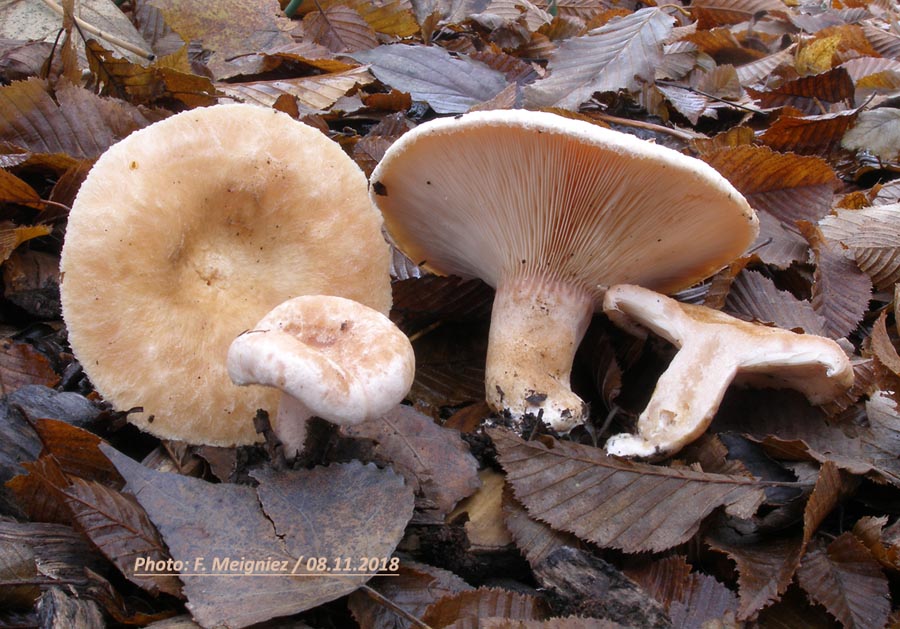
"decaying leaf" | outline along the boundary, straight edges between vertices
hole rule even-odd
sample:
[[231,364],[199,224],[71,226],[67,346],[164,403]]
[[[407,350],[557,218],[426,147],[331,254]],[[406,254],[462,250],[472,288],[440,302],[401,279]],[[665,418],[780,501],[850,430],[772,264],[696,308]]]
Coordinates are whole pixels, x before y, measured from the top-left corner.
[[372,78],[364,68],[355,68],[351,70],[308,77],[236,83],[217,83],[218,90],[227,96],[240,101],[272,107],[277,103],[279,98],[286,95],[296,100],[299,105],[310,111],[324,110],[330,107],[340,98],[357,87],[371,82]]
[[648,7],[637,11],[628,16],[613,20],[583,36],[568,39],[564,41],[549,62],[550,75],[526,88],[526,102],[532,106],[554,106],[574,110],[595,92],[626,90],[637,91],[640,85],[639,80],[652,81],[662,54],[662,44],[672,30],[673,18],[660,8]]
[[888,584],[878,563],[863,543],[850,532],[845,532],[825,547],[818,545],[808,552],[804,558],[798,573],[799,582],[812,599],[823,606],[846,627],[883,627],[887,622],[890,606],[888,598]]
[[900,281],[900,204],[884,204],[855,210],[839,210],[834,214],[823,218],[819,224],[822,233],[828,240],[840,242],[846,248],[845,255],[856,262],[860,269],[869,275],[878,290],[885,290]]
[[[402,562],[396,576],[375,576],[368,585],[389,600],[414,616],[421,617],[428,607],[442,598],[474,589],[452,572],[429,565],[412,562]],[[364,627],[372,629],[406,629],[411,626],[410,622],[361,591],[357,591],[350,595],[348,603],[355,619]]]
[[506,76],[465,55],[452,56],[447,50],[437,47],[418,47],[405,44],[391,44],[364,51],[355,52],[352,56],[359,61],[368,64],[373,74],[383,83],[411,95],[413,99],[427,102],[436,113],[464,113],[472,107],[497,95],[507,85]]
[[53,369],[48,359],[31,345],[27,343],[10,339],[0,340],[0,393],[7,394],[23,386],[33,384],[40,384],[52,387],[59,381],[59,377]]
[[820,155],[839,145],[847,131],[856,120],[857,111],[843,111],[843,112],[805,116],[782,115],[759,137],[765,144],[775,150],[785,152],[791,151],[803,155]]
[[380,461],[391,465],[407,482],[420,497],[420,506],[429,518],[442,519],[460,500],[473,493],[480,485],[478,474],[478,464],[457,431],[439,426],[429,417],[408,406],[399,406],[382,417],[343,429],[350,436],[372,439],[377,442],[375,453]]
[[513,497],[512,492],[507,486],[504,490],[503,499],[503,511],[505,518],[505,524],[511,535],[517,547],[532,567],[540,563],[556,550],[563,546],[578,547],[578,540],[574,535],[555,530],[545,523],[530,517],[527,510]]
[[[357,462],[294,472],[256,471],[257,488],[226,484],[213,485],[197,479],[152,471],[106,446],[104,451],[128,482],[128,490],[134,494],[160,532],[177,565],[190,612],[203,626],[223,625],[239,627],[308,609],[353,591],[389,562],[412,512],[412,492],[395,473]],[[336,558],[350,559],[348,576],[322,575],[322,560],[333,570]],[[243,577],[241,589],[234,589],[232,576],[256,573],[277,575],[268,577]],[[312,578],[298,574],[315,574]]]
[[825,334],[824,319],[814,311],[811,303],[799,300],[790,293],[778,289],[772,280],[755,271],[744,270],[734,281],[728,294],[724,310],[729,313],[751,318],[756,321],[770,323],[782,328],[795,330],[800,329],[805,333],[821,335]]
[[539,620],[547,616],[546,604],[539,598],[506,590],[487,588],[480,588],[476,590],[468,590],[442,598],[428,608],[422,619],[424,623],[436,629],[451,626],[455,629],[477,629],[480,618],[496,617],[514,621],[525,620]]
[[605,547],[619,548],[628,552],[657,551],[672,547],[687,540],[698,530],[703,519],[719,506],[724,506],[750,516],[762,498],[759,482],[744,476],[721,475],[637,463],[608,456],[600,449],[563,441],[546,444],[538,441],[523,441],[506,430],[495,429],[489,431],[516,497],[528,510],[529,514],[553,526]]
[[308,15],[317,11],[328,10],[335,6],[345,6],[357,12],[369,25],[376,32],[399,37],[408,37],[420,31],[410,1],[408,0],[304,0],[297,10],[297,15]]
[[884,107],[860,112],[854,125],[844,135],[841,143],[844,148],[855,150],[865,150],[884,160],[893,160],[900,156],[900,109]]

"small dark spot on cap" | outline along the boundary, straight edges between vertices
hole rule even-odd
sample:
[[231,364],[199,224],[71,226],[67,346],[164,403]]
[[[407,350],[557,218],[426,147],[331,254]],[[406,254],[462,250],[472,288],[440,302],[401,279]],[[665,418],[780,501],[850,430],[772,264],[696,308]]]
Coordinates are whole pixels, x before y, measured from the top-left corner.
[[432,182],[430,180],[426,180],[426,184],[428,185],[432,185]]
[[130,168],[131,170],[135,170],[138,168],[138,164],[136,161],[132,161],[130,164]]
[[385,185],[379,181],[375,181],[377,182],[373,182],[372,187],[376,195],[381,196],[387,196],[387,190]]
[[527,403],[535,405],[543,403],[547,398],[547,393],[540,393],[532,392],[524,399]]
[[462,114],[458,114],[454,116],[454,119],[458,120],[462,118]]

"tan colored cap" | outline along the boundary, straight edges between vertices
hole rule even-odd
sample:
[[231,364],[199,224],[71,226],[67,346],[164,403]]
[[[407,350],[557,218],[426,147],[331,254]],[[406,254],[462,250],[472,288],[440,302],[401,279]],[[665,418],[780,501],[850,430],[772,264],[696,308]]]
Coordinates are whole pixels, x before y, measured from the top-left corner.
[[381,233],[381,216],[368,199],[364,174],[339,146],[320,132],[274,110],[248,105],[224,105],[184,112],[134,133],[102,154],[82,186],[71,211],[62,256],[62,306],[71,346],[99,393],[120,410],[143,406],[144,412],[130,415],[129,420],[158,437],[225,446],[257,441],[251,421],[257,408],[275,409],[279,394],[262,388],[239,388],[229,380],[224,361],[231,341],[279,303],[302,294],[333,294],[351,298],[386,313],[390,306],[389,249]]
[[548,113],[516,110],[479,112],[425,123],[404,135],[390,147],[371,177],[372,198],[382,210],[391,239],[415,262],[436,273],[480,278],[497,289],[488,351],[486,397],[495,410],[508,410],[512,415],[539,414],[555,429],[565,431],[583,421],[587,413],[584,403],[568,389],[572,359],[593,312],[599,309],[606,286],[629,281],[664,291],[677,291],[709,276],[743,253],[758,234],[758,218],[740,194],[719,174],[703,162],[623,133]]
[[229,347],[227,364],[230,377],[238,385],[259,384],[277,388],[284,393],[274,428],[290,457],[303,448],[306,421],[314,415],[340,425],[352,425],[382,416],[403,400],[412,385],[415,368],[415,357],[409,340],[384,314],[351,300],[328,296],[303,296],[286,301],[271,311],[252,329],[237,337]]
[[748,384],[778,388],[791,388],[802,392],[812,403],[819,404],[832,400],[853,385],[854,375],[849,359],[837,343],[827,338],[749,323],[709,308],[681,303],[650,290],[633,285],[620,285],[608,289],[604,300],[603,309],[614,323],[634,333],[643,332],[635,324],[650,330],[675,345],[679,350],[659,380],[648,405],[638,419],[638,435],[621,434],[610,437],[605,446],[609,454],[650,458],[671,455],[699,437],[711,423],[729,384],[738,377]]

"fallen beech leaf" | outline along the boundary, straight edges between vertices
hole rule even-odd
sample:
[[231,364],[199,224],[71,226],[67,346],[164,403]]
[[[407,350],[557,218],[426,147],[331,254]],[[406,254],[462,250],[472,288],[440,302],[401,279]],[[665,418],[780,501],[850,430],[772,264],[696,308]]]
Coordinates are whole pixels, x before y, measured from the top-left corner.
[[528,510],[531,516],[600,546],[618,548],[627,552],[660,551],[684,542],[695,534],[704,518],[720,505],[749,517],[762,499],[761,485],[756,481],[743,476],[720,475],[632,462],[609,456],[601,449],[559,440],[546,445],[538,441],[523,441],[507,430],[493,429],[488,431],[498,451],[498,457],[516,497]]
[[454,522],[460,517],[466,517],[464,527],[472,552],[496,551],[510,545],[513,541],[505,525],[501,506],[505,487],[503,474],[488,468],[477,473],[482,485],[472,495],[462,500],[446,518],[448,522]]
[[484,368],[487,349],[488,325],[487,321],[475,323],[446,323],[415,340],[413,344],[416,355],[416,370],[415,379],[409,397],[414,400],[420,400],[437,407],[449,405],[459,405],[475,401],[483,401],[485,396]]
[[526,102],[533,107],[555,106],[575,110],[595,92],[626,90],[637,91],[640,87],[639,79],[652,82],[656,68],[662,57],[662,44],[672,31],[673,18],[660,8],[648,6],[622,18],[615,19],[585,35],[564,40],[548,63],[549,77],[537,81],[525,89]]
[[[393,91],[389,94],[373,94],[362,98],[367,106],[375,108],[387,108],[392,102],[400,107],[397,113],[385,117],[354,145],[351,155],[366,175],[370,176],[373,170],[391,144],[403,134],[410,129],[411,125],[403,112],[409,109],[412,104],[409,94]],[[398,285],[403,284],[404,279],[392,283],[392,289],[394,293],[394,308],[396,308]],[[379,95],[385,103],[385,107],[379,106]],[[392,320],[400,325],[396,319],[392,314]]]
[[240,101],[258,104],[270,107],[275,105],[279,97],[286,95],[296,98],[299,105],[315,111],[328,109],[340,98],[357,87],[372,82],[372,78],[362,66],[347,71],[306,77],[238,83],[218,83],[217,88],[225,95]]
[[896,375],[900,377],[900,357],[888,334],[886,324],[887,311],[882,311],[873,327],[870,337],[871,347],[872,352],[879,362]]
[[823,218],[819,224],[822,233],[828,240],[837,241],[846,247],[845,256],[856,261],[860,269],[869,275],[878,290],[885,290],[900,282],[900,204],[885,204],[854,210],[839,210],[834,214]]
[[33,462],[24,462],[20,465],[27,473],[15,477],[8,481],[7,486],[15,495],[19,504],[32,521],[65,524],[72,524],[72,513],[65,503],[64,489],[71,483],[53,456],[43,456]]
[[735,562],[738,574],[739,598],[738,619],[745,620],[752,618],[760,611],[780,599],[789,586],[800,563],[803,547],[801,540],[797,537],[763,538],[753,537],[745,538],[735,533],[733,529],[721,526],[704,539],[713,549],[726,554]]
[[349,7],[340,5],[336,5],[326,8],[321,12],[317,11],[307,14],[303,21],[304,26],[307,36],[317,43],[323,45],[333,52],[352,52],[369,49],[376,47],[379,43],[375,32],[357,11]]
[[887,516],[880,517],[864,516],[854,524],[852,532],[859,540],[863,542],[872,554],[884,568],[895,571],[900,567],[900,547],[894,542],[885,539],[884,528],[888,520]]
[[759,212],[760,232],[754,247],[758,247],[757,256],[766,263],[780,269],[786,269],[795,263],[807,263],[809,256],[809,244],[797,230],[796,226],[787,223],[766,212]]
[[639,560],[638,564],[629,566],[623,571],[627,576],[638,584],[667,610],[673,601],[684,599],[685,592],[690,586],[692,568],[684,555],[670,555],[656,560]]
[[49,418],[41,418],[33,423],[43,445],[43,453],[53,455],[64,473],[87,480],[97,481],[110,486],[121,486],[124,482],[115,468],[100,450],[103,440],[95,434],[61,420]]
[[[421,617],[429,606],[443,597],[474,589],[454,573],[432,566],[415,562],[402,562],[396,576],[374,577],[367,585],[415,617]],[[374,600],[361,589],[350,595],[348,605],[354,617],[361,626],[370,629],[406,629],[412,626],[410,622]]]
[[851,150],[865,150],[884,160],[892,160],[897,158],[900,152],[900,109],[884,107],[871,110],[861,111],[855,123],[844,135],[840,145]]
[[0,202],[13,203],[41,207],[40,200],[40,195],[27,183],[15,175],[5,170],[0,170]]
[[[236,628],[308,609],[350,593],[371,577],[369,571],[347,576],[290,576],[295,567],[305,574],[321,558],[334,568],[335,558],[350,558],[352,569],[360,568],[367,557],[376,560],[376,570],[389,560],[412,514],[412,492],[395,473],[359,463],[339,464],[307,470],[282,472],[256,470],[257,487],[207,483],[197,479],[152,471],[106,446],[102,449],[129,483],[128,490],[132,491],[159,530],[174,560],[178,561],[188,608],[202,626],[223,625]],[[245,562],[269,562],[255,568],[256,572],[279,574],[273,577],[244,577],[238,590],[229,576],[248,572]]]
[[557,531],[540,521],[530,517],[526,509],[514,498],[511,490],[506,486],[503,493],[503,500],[502,504],[505,524],[517,547],[525,557],[532,569],[556,550],[564,546],[576,547],[580,544],[576,537],[568,533]]
[[66,503],[70,509],[78,526],[104,556],[111,560],[122,573],[137,585],[154,594],[161,592],[181,597],[181,584],[176,576],[139,575],[134,569],[135,558],[142,557],[164,562],[169,559],[169,555],[157,531],[143,510],[134,499],[99,483],[72,477],[70,486],[65,489]]
[[732,591],[713,577],[702,573],[693,573],[689,586],[686,590],[683,598],[673,601],[669,609],[669,614],[674,626],[683,627],[702,627],[717,623],[724,625],[734,621],[735,614],[738,610],[738,598]]
[[796,45],[794,44],[785,49],[740,66],[736,68],[737,75],[742,85],[748,85],[759,82],[769,76],[778,68],[791,61],[796,50]]
[[335,6],[345,6],[359,13],[372,29],[379,33],[401,37],[408,37],[419,32],[419,25],[416,19],[411,3],[407,0],[304,0],[297,10],[297,15],[306,15],[316,11],[327,10]]
[[28,343],[6,339],[0,342],[0,394],[8,394],[23,386],[31,384],[42,384],[52,388],[58,383],[59,377],[52,368],[48,359]]
[[845,627],[884,627],[887,623],[890,607],[888,584],[878,563],[863,543],[849,531],[839,536],[825,548],[818,545],[805,555],[798,573],[799,583],[814,601],[820,604]]
[[7,221],[2,221],[0,224],[0,263],[7,261],[20,244],[34,238],[49,235],[52,231],[52,227],[48,225],[17,226]]
[[785,11],[785,5],[777,0],[695,0],[691,5],[691,9],[697,19],[701,20],[699,27],[704,29],[723,24],[735,24],[749,20],[761,12],[778,11]]
[[756,271],[745,270],[735,279],[727,296],[724,309],[727,313],[750,318],[756,321],[774,324],[782,328],[795,330],[799,328],[805,333],[821,335],[825,333],[824,319],[814,311],[811,303],[797,299],[790,292],[779,290],[771,279]]
[[510,620],[539,620],[545,618],[548,614],[547,606],[542,599],[532,596],[494,588],[481,588],[462,592],[441,598],[429,607],[422,618],[424,623],[435,629],[451,626],[455,629],[477,629],[480,618],[491,617],[499,617]]
[[165,117],[163,113],[137,108],[124,102],[100,97],[85,89],[66,83],[56,86],[55,99],[50,95],[46,82],[34,78],[0,87],[0,140],[35,154],[56,155],[68,166],[79,160],[97,158],[110,146],[133,131]]
[[293,26],[292,22],[286,18],[276,0],[221,0],[211,3],[200,0],[152,0],[151,4],[161,11],[167,24],[187,42],[194,40],[200,42],[203,48],[212,52],[207,64],[216,79],[220,80],[242,74],[254,74],[262,69],[258,52],[293,43],[289,33]]
[[[15,251],[4,261],[2,268],[3,296],[9,301],[37,320],[58,320],[61,312],[59,286],[60,282],[59,263],[59,254],[41,251],[34,248],[22,248]],[[42,229],[34,235],[41,235]],[[50,228],[46,226],[49,233]]]
[[821,112],[821,102],[838,103],[845,101],[851,102],[855,93],[854,83],[846,68],[838,67],[816,75],[806,76],[787,81],[774,88],[765,90],[748,89],[748,93],[759,101],[759,105],[764,108],[772,108],[790,106],[809,114]]
[[495,292],[481,280],[463,280],[455,276],[441,276],[427,275],[398,281],[392,283],[393,302],[391,316],[397,325],[409,333],[416,332],[439,321],[468,321],[489,319]]
[[409,406],[401,405],[380,418],[344,428],[344,432],[350,436],[371,439],[377,442],[375,452],[379,461],[390,464],[394,470],[403,476],[423,502],[422,508],[430,519],[440,520],[462,499],[476,491],[480,485],[478,470],[478,463],[457,431],[439,426],[429,417]]
[[803,155],[824,155],[837,146],[857,117],[857,110],[836,113],[806,116],[786,115],[781,116],[758,138],[764,143],[774,150],[785,152],[793,152]]
[[841,338],[847,336],[857,327],[868,307],[872,286],[871,281],[855,264],[844,257],[839,245],[826,239],[818,228],[804,221],[800,226],[801,232],[810,244],[815,257],[816,267],[812,289],[812,303],[815,310],[824,317],[826,330],[831,338]]
[[436,113],[464,113],[474,106],[495,96],[508,85],[503,74],[463,55],[453,56],[446,50],[437,46],[426,47],[403,44],[392,44],[354,53],[351,57],[361,62],[368,64],[372,73],[383,83],[393,88],[410,94],[413,99],[427,102]]
[[802,46],[798,51],[795,66],[799,74],[804,75],[825,72],[832,68],[834,55],[837,51],[842,39],[840,34],[821,36]]

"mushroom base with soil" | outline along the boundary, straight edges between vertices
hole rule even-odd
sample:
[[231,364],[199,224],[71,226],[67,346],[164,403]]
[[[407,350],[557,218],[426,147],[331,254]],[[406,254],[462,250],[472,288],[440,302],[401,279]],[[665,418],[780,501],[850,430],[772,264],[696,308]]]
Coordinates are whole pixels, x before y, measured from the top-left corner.
[[575,353],[585,333],[594,311],[594,298],[587,290],[578,286],[547,278],[517,277],[501,280],[498,284],[493,306],[486,366],[486,398],[489,405],[499,412],[508,412],[515,420],[529,413],[538,416],[554,430],[563,433],[584,422],[588,414],[587,405],[570,389],[570,376]]

